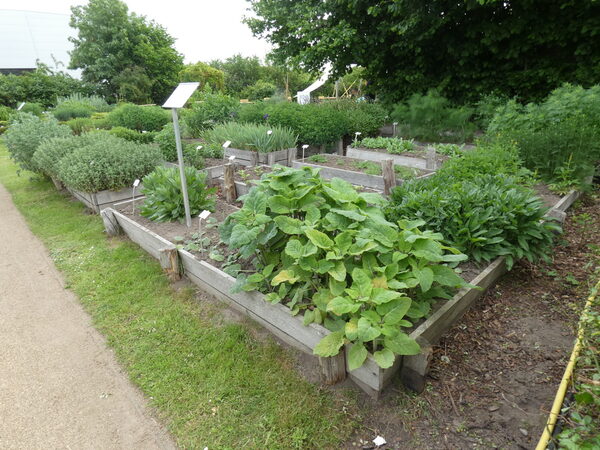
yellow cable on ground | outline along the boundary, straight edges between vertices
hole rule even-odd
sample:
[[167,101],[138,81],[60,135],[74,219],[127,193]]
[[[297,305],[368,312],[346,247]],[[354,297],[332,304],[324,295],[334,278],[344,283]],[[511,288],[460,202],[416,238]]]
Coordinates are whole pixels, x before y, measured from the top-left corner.
[[548,420],[544,431],[535,450],[545,450],[552,436],[564,399],[573,371],[576,362],[580,351],[584,330],[582,324],[582,318],[587,315],[596,296],[598,289],[600,289],[600,280],[593,289],[591,294],[588,298],[579,322],[577,338],[576,342],[566,369],[558,389]]

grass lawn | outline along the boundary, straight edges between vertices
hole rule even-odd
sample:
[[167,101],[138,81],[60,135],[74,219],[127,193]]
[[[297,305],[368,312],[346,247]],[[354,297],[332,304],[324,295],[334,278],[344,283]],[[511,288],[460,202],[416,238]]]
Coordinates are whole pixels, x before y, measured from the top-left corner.
[[5,147],[0,144],[0,182],[11,192],[14,202],[25,217],[31,229],[46,245],[54,262],[63,273],[69,286],[78,296],[99,330],[104,334],[130,378],[145,394],[181,447],[190,448],[315,448],[334,447],[345,440],[356,426],[353,419],[342,412],[342,406],[332,395],[301,379],[294,369],[291,356],[273,342],[265,343],[255,340],[246,325],[229,323],[223,320],[217,308],[196,301],[191,289],[173,290],[157,262],[131,242],[105,237],[100,216],[86,214],[82,205],[57,192],[50,181],[30,180],[29,173],[16,174],[17,167],[10,161]]

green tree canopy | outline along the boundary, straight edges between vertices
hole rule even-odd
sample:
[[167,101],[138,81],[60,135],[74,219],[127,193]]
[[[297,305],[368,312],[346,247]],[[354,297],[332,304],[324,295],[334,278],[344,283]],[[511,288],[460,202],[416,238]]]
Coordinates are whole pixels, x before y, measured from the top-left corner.
[[[150,98],[156,102],[162,102],[177,83],[179,71],[183,68],[183,57],[173,48],[174,40],[163,27],[153,21],[148,22],[145,17],[129,13],[126,4],[119,0],[90,0],[87,5],[72,7],[70,26],[78,30],[78,36],[70,40],[75,44],[71,56],[70,68],[82,68],[82,80],[100,84],[107,95],[116,96],[133,93],[135,98],[143,97]],[[121,87],[119,83],[127,84]]]
[[436,0],[425,1],[419,0],[249,0],[257,17],[246,20],[255,35],[265,37],[276,46],[272,56],[282,62],[291,60],[315,72],[321,69],[326,62],[331,62],[337,75],[345,73],[352,63],[365,67],[367,80],[380,92],[395,100],[435,87],[454,100],[467,101],[476,98],[483,93],[495,92],[528,100],[543,97],[553,88],[567,81],[588,85],[600,82],[600,2],[592,0],[466,0],[462,1]]
[[239,96],[244,89],[256,83],[261,78],[261,64],[258,57],[243,57],[240,53],[223,61],[219,60],[210,61],[209,65],[224,72],[225,76],[225,90],[227,94]]
[[200,82],[200,89],[204,88],[208,83],[211,87],[220,91],[224,90],[225,86],[224,78],[225,76],[224,72],[200,61],[194,64],[188,64],[179,74],[180,81],[185,82],[191,82],[193,81]]

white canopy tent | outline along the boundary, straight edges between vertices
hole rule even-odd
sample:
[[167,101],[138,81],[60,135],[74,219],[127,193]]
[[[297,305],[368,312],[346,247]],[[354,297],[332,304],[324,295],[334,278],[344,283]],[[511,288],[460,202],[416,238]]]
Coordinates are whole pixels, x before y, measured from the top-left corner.
[[311,93],[320,87],[324,85],[327,81],[331,72],[331,66],[327,65],[324,70],[320,78],[302,91],[298,91],[296,96],[298,104],[305,104],[310,103],[311,97]]

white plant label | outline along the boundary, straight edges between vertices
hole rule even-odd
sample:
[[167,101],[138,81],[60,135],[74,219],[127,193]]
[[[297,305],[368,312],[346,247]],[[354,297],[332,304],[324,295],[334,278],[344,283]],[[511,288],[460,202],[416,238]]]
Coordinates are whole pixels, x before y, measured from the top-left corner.
[[228,160],[232,162],[234,161],[236,157],[235,155],[230,155],[232,156],[229,156]]
[[225,142],[222,146],[223,148],[227,148],[231,145],[231,141],[229,140]]
[[380,446],[384,445],[387,443],[385,439],[383,437],[379,436],[377,436],[373,441],[374,444],[379,447]]
[[302,144],[302,149],[304,149],[304,150],[308,148],[310,146],[307,144],[303,145]]
[[200,150],[204,147],[202,145],[198,145],[196,148],[196,150]]
[[268,130],[267,133],[269,135],[270,135],[274,132],[272,130]]
[[203,210],[199,215],[199,218],[203,220],[207,219],[211,213],[211,212],[207,210]]
[[359,136],[363,133],[359,132],[355,132],[356,137],[357,136]]
[[23,102],[18,106],[17,111],[19,111],[23,108],[26,103],[24,102]]
[[140,183],[140,180],[138,179],[136,179],[133,184],[133,187],[138,187]]

